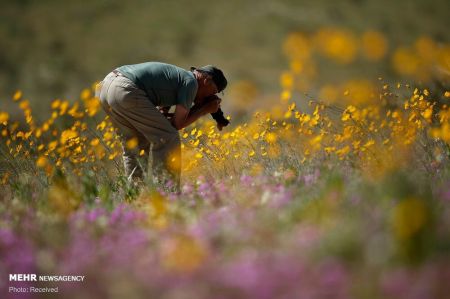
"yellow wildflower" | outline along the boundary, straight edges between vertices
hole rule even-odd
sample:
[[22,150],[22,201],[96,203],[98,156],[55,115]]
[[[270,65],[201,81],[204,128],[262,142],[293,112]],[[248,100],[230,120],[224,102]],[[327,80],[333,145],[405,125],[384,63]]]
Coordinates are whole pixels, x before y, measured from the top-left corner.
[[39,156],[37,160],[36,161],[36,166],[40,168],[44,168],[48,163],[48,161],[46,157],[44,156]]
[[132,138],[126,141],[126,148],[131,150],[132,149],[136,148],[138,144],[138,139],[135,137]]
[[266,134],[265,138],[266,142],[272,144],[276,142],[277,141],[277,137],[275,133],[271,132],[270,132]]
[[13,100],[16,101],[20,100],[22,96],[22,91],[18,90],[14,93],[13,98]]
[[6,125],[9,119],[9,117],[8,113],[4,112],[0,112],[0,124]]
[[61,144],[65,144],[70,140],[74,138],[78,137],[78,133],[75,131],[68,129],[69,130],[65,130],[61,133],[60,142]]

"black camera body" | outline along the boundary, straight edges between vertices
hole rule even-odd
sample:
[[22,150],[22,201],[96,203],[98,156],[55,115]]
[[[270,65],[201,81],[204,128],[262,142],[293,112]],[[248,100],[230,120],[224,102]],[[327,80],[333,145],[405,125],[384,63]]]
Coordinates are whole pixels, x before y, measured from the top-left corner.
[[225,126],[229,125],[230,121],[224,117],[223,111],[222,111],[220,107],[217,112],[211,114],[213,118],[216,122],[219,128],[220,129]]

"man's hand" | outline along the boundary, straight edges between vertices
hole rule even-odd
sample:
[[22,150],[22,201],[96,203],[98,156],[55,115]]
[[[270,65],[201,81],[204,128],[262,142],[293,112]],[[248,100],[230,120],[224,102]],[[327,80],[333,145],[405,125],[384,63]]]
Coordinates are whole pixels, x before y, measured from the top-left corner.
[[213,113],[217,112],[220,107],[221,99],[218,97],[214,95],[207,98],[203,104],[202,107],[204,107],[204,111],[207,113]]
[[170,121],[173,118],[174,114],[175,113],[169,113],[170,107],[157,107],[159,110],[164,116],[165,117]]

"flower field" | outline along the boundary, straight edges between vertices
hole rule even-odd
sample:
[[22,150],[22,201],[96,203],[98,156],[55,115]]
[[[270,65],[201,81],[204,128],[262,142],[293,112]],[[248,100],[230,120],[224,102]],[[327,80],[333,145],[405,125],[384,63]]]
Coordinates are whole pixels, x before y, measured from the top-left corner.
[[[78,101],[58,99],[51,102],[46,116],[33,114],[32,105],[20,90],[10,100],[19,114],[13,115],[0,105],[0,274],[4,279],[11,273],[34,273],[44,275],[85,275],[84,282],[10,282],[0,279],[0,298],[48,298],[52,294],[8,293],[8,286],[59,287],[58,298],[256,298],[260,299],[283,298],[448,298],[450,291],[450,136],[450,45],[438,43],[427,37],[418,38],[413,44],[392,48],[381,32],[369,31],[359,35],[338,28],[324,28],[311,33],[295,32],[287,37],[282,47],[289,66],[280,76],[280,95],[236,119],[230,114],[231,126],[219,132],[208,116],[180,132],[182,143],[182,194],[171,194],[147,178],[145,187],[130,185],[123,173],[120,141],[94,94],[95,85],[82,91]],[[387,78],[353,78],[339,82],[316,83],[329,66],[343,68],[364,63],[369,69],[386,62],[390,66]],[[250,86],[237,82],[242,97],[250,103],[253,99],[244,95]],[[228,98],[226,93],[223,102],[229,101],[234,111],[239,111],[239,99]],[[133,149],[138,144],[132,140],[125,145]]]

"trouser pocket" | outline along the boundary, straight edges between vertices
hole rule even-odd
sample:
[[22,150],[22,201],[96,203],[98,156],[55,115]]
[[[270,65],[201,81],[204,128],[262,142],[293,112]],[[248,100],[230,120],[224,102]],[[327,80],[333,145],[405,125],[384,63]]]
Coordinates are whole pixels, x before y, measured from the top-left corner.
[[111,87],[112,89],[109,95],[112,97],[112,101],[117,105],[124,109],[129,109],[138,108],[142,104],[141,100],[145,100],[146,96],[145,92],[140,89],[130,80],[124,77],[117,77],[113,82]]

